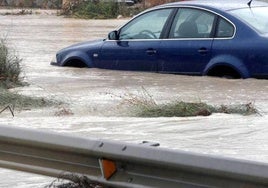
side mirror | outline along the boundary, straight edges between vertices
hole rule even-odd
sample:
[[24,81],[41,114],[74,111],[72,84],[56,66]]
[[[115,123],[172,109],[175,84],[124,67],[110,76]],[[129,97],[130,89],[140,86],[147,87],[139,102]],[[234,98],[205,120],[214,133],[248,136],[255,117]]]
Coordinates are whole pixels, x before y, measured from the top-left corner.
[[118,30],[117,32],[116,30],[111,32],[108,34],[108,39],[111,40],[119,40]]

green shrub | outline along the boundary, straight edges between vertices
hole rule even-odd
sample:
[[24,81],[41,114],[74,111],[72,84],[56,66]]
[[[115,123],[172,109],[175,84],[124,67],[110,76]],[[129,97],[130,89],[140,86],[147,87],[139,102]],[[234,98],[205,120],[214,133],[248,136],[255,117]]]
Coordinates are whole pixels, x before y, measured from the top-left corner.
[[180,100],[167,102],[166,103],[158,104],[148,92],[143,86],[142,89],[139,93],[139,95],[131,93],[127,93],[119,96],[111,94],[110,95],[120,98],[123,101],[119,104],[119,108],[127,107],[127,109],[133,116],[142,117],[180,117],[203,116],[208,116],[214,113],[238,114],[245,115],[260,114],[256,108],[253,103],[240,104],[234,105],[219,105],[221,106],[214,105],[210,105],[203,102],[185,102]]
[[135,116],[142,117],[180,117],[201,116],[208,116],[214,113],[238,114],[245,115],[259,114],[259,112],[258,111],[252,103],[241,104],[237,105],[228,105],[214,106],[201,102],[192,103],[192,102],[175,101],[169,103],[152,106],[145,108],[142,106],[138,107],[141,109],[138,112],[137,110]]
[[[20,64],[22,60],[17,56],[15,51],[7,46],[6,41],[7,40],[1,39],[0,40],[0,112],[2,112],[8,107],[12,106],[13,108],[15,107],[21,109],[31,107],[35,108],[56,105],[54,104],[59,104],[59,102],[42,98],[24,96],[9,91],[8,88],[13,87],[24,85],[20,80],[21,66]],[[12,111],[13,117],[14,115]]]
[[6,86],[11,83],[14,84],[19,84],[20,82],[20,78],[21,68],[20,64],[22,60],[16,55],[15,51],[7,47],[6,42],[6,40],[2,39],[0,39],[0,84]]
[[160,105],[152,106],[149,108],[141,108],[141,109],[136,115],[140,117],[180,117],[199,116],[207,116],[213,114],[211,113],[216,111],[214,107],[201,102],[194,103],[179,101],[175,101],[173,102],[172,102]]
[[117,3],[109,2],[84,2],[82,3],[76,7],[75,7],[73,11],[75,16],[78,17],[88,18],[99,19],[115,18],[118,14],[118,10],[119,8]]
[[98,1],[83,1],[82,3],[76,4],[70,7],[69,7],[65,10],[63,10],[63,14],[69,14],[79,18],[92,19],[106,19],[117,18],[118,15],[126,16],[127,17],[135,15],[141,11],[143,9],[139,7],[135,6],[130,7],[126,5],[117,3],[112,1],[108,2]]
[[41,107],[50,106],[57,104],[57,102],[56,101],[48,100],[44,98],[40,98],[27,96],[22,95],[10,92],[11,91],[1,88],[0,89],[0,108],[4,107],[8,105],[16,106],[18,109],[27,108],[37,108]]

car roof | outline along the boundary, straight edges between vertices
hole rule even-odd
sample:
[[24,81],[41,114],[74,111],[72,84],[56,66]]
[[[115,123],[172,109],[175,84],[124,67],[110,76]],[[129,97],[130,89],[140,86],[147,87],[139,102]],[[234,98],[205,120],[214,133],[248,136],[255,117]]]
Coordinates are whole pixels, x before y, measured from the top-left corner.
[[[248,2],[250,1],[248,0],[188,0],[179,2],[165,4],[163,5],[158,6],[160,7],[175,6],[182,6],[180,5],[187,6],[194,6],[206,8],[214,8],[226,11],[231,10],[243,8],[249,8]],[[268,6],[268,2],[264,2],[253,0],[251,4],[251,7],[257,7],[264,6]]]

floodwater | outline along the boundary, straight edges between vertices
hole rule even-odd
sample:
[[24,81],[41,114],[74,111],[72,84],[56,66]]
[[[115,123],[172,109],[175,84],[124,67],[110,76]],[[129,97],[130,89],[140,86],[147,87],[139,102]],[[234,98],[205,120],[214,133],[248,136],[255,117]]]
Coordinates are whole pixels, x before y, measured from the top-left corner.
[[[145,140],[160,143],[162,147],[195,152],[266,162],[268,163],[268,80],[247,79],[243,80],[232,80],[215,78],[186,76],[138,72],[113,71],[109,70],[68,68],[51,66],[49,62],[58,50],[73,43],[100,38],[105,38],[108,32],[127,22],[127,19],[113,20],[82,20],[59,17],[49,13],[19,16],[12,15],[6,16],[0,16],[0,36],[6,36],[11,46],[15,49],[23,60],[22,65],[24,73],[24,79],[31,85],[21,88],[16,88],[15,92],[27,95],[31,95],[61,100],[65,102],[61,107],[35,110],[33,109],[15,110],[15,118],[7,111],[0,115],[0,123],[5,125],[30,128],[41,130],[48,130],[65,134],[73,134],[95,139],[108,139],[124,141],[134,143],[139,143]],[[239,104],[252,102],[259,110],[261,114],[248,116],[221,114],[214,114],[208,117],[170,118],[145,118],[129,117],[122,107],[122,100],[119,96],[126,97],[132,95],[144,97],[148,92],[159,103],[175,100],[180,100],[196,102],[201,101],[211,104]],[[30,188],[43,187],[51,182],[53,178],[3,169],[0,169],[0,187],[17,187]],[[58,115],[63,110],[70,112],[64,116]]]

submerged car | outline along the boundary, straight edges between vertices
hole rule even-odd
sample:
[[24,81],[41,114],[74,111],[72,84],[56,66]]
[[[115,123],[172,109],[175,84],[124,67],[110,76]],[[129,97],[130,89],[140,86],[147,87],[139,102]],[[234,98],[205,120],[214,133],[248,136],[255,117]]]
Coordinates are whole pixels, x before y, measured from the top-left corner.
[[120,70],[147,71],[193,75],[203,75],[234,78],[247,78],[251,77],[260,78],[268,78],[268,3],[257,1],[240,0],[240,1],[203,0],[197,1],[185,1],[161,5],[147,10],[141,13],[117,30],[110,32],[107,39],[105,39],[77,44],[61,50],[56,54],[55,60],[51,62],[52,65],[111,69]]

